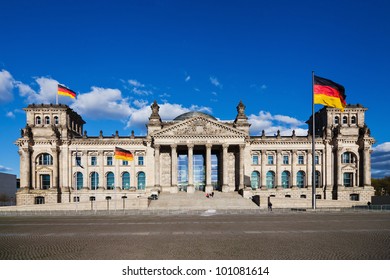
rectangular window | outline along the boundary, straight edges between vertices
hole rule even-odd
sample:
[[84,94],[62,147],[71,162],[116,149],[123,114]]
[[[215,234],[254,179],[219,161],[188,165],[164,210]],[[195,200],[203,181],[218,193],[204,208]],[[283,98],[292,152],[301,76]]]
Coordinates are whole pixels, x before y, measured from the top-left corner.
[[45,190],[50,188],[50,175],[44,174],[39,176],[41,176],[41,188]]
[[289,156],[288,155],[284,155],[283,158],[283,164],[289,164]]
[[272,155],[268,155],[268,164],[273,165],[274,163],[274,156]]
[[113,166],[113,157],[111,156],[107,156],[107,165],[111,166],[112,164]]
[[352,187],[353,185],[353,173],[350,173],[348,172],[343,174],[344,184],[345,187]]
[[128,166],[128,161],[127,160],[123,160],[122,163],[123,166]]
[[319,156],[317,155],[315,155],[315,165],[319,165],[320,164],[319,161]]
[[138,156],[138,165],[139,165],[143,166],[144,164],[144,156]]
[[91,159],[91,164],[92,166],[96,166],[97,164],[97,157],[96,156],[92,156]]
[[259,159],[258,155],[252,155],[252,164],[254,165],[258,165],[259,163]]
[[304,164],[304,156],[302,155],[298,155],[298,164]]

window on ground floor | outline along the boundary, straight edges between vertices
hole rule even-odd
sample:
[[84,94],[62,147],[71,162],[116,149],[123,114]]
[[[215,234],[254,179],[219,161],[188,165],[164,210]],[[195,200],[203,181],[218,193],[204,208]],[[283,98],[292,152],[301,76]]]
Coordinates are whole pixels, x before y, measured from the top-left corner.
[[130,173],[128,172],[124,172],[122,175],[122,189],[130,189]]
[[37,197],[35,197],[34,202],[34,204],[45,204],[45,197],[39,196]]
[[259,188],[260,178],[260,173],[257,171],[253,171],[251,174],[251,185],[252,189],[257,189]]
[[268,171],[266,175],[266,185],[268,189],[274,188],[275,186],[275,173],[272,171]]
[[359,201],[359,194],[355,194],[357,193],[353,194],[350,194],[350,200],[353,201]]
[[283,171],[281,176],[282,182],[282,187],[285,188],[289,188],[290,184],[290,173],[287,171]]
[[145,189],[146,177],[145,173],[143,172],[139,172],[138,175],[138,180],[137,187],[139,190],[143,190]]
[[303,171],[298,171],[297,174],[296,181],[297,187],[302,188],[305,186],[305,172]]

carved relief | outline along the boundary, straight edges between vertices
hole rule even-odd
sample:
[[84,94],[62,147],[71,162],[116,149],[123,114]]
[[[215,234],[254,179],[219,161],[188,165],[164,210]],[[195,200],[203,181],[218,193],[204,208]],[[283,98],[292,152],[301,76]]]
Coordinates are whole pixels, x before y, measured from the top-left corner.
[[242,137],[247,136],[241,132],[231,128],[218,123],[210,121],[201,117],[198,117],[180,124],[172,126],[156,133],[155,136],[219,136]]

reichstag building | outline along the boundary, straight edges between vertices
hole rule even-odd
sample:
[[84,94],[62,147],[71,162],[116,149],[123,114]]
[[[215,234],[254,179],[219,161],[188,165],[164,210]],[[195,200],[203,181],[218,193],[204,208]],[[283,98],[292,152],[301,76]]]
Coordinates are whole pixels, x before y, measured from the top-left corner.
[[[352,201],[364,205],[374,193],[371,181],[370,155],[374,141],[365,122],[365,113],[367,109],[360,105],[348,105],[343,112],[335,108],[324,107],[315,114],[316,125],[315,154],[312,153],[311,116],[308,122],[308,136],[286,135],[262,135],[251,136],[249,132],[250,124],[245,113],[245,106],[242,102],[238,103],[235,121],[221,121],[210,115],[200,112],[189,112],[178,116],[171,121],[162,121],[159,114],[159,106],[155,101],[151,106],[152,111],[147,124],[147,136],[125,135],[106,135],[89,136],[84,129],[85,122],[81,116],[66,105],[32,104],[25,108],[27,123],[15,145],[19,146],[20,164],[20,189],[17,193],[17,205],[48,204],[70,204],[76,202],[103,201],[112,197],[146,197],[152,193],[207,192],[234,192],[245,197],[259,196],[264,199],[271,197],[287,205],[293,200],[312,201],[312,185],[315,184],[315,193],[317,201]],[[134,157],[132,161],[114,159],[115,146],[130,151]],[[313,156],[315,164],[315,182],[313,182],[312,168]]]

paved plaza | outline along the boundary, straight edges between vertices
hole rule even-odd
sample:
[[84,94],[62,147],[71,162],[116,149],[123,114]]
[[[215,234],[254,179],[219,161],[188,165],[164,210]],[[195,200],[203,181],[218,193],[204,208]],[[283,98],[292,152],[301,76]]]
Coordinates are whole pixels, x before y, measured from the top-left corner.
[[308,260],[369,259],[390,259],[390,213],[385,212],[267,212],[252,214],[241,214],[229,215],[211,211],[204,211],[197,214],[185,215],[90,215],[66,216],[0,216],[0,259],[63,259],[67,260],[88,259],[116,260],[131,259],[154,259],[158,260],[177,259],[237,259],[241,260],[274,259]]

